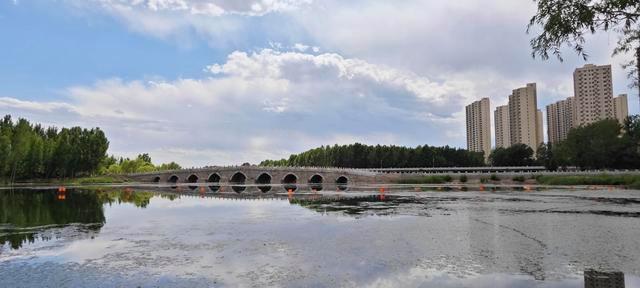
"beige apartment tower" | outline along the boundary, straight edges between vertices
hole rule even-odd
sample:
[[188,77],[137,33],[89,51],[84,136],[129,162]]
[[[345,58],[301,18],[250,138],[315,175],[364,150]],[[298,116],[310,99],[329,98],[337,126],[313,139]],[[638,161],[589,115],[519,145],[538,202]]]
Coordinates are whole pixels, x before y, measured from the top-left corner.
[[510,139],[509,116],[509,108],[507,104],[503,106],[498,106],[494,112],[495,134],[495,144],[496,148],[506,148],[510,147]]
[[491,144],[490,113],[490,102],[489,98],[484,98],[467,106],[466,107],[466,117],[467,139],[467,148],[469,151],[484,152],[485,161],[487,160],[491,150]]
[[611,65],[606,65],[598,66],[591,64],[587,64],[581,68],[577,68],[574,72],[574,106],[573,127],[576,127],[593,123],[602,120],[615,117],[613,109],[612,99],[613,95]]
[[524,87],[513,90],[512,95],[509,96],[509,118],[510,144],[512,145],[520,143],[525,144],[532,148],[535,153],[542,140],[540,140],[542,134],[538,128],[539,121],[542,117],[538,115],[537,102],[537,92],[535,83],[529,83]]
[[546,107],[547,111],[547,125],[548,141],[553,144],[559,143],[561,141],[566,139],[569,132],[573,125],[573,116],[574,112],[573,97],[568,98],[549,105]]
[[615,119],[616,119],[621,123],[619,124],[624,124],[625,119],[628,117],[628,101],[627,96],[626,94],[622,94],[617,97],[613,98],[613,110]]
[[543,143],[544,143],[543,126],[543,112],[539,109],[537,109],[536,114],[536,137],[538,146]]

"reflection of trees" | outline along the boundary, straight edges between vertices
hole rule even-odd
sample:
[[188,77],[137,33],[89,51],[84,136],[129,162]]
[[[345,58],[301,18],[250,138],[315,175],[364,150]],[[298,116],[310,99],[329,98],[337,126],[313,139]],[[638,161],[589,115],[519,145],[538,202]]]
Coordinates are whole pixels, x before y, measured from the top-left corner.
[[[146,191],[137,192],[129,189],[110,188],[108,189],[78,190],[70,190],[62,194],[54,190],[24,190],[0,191],[0,246],[7,243],[14,249],[18,249],[25,243],[32,243],[38,240],[48,240],[52,236],[46,236],[43,232],[49,229],[74,224],[83,232],[98,232],[106,222],[102,205],[107,204],[111,205],[115,204],[130,203],[140,208],[148,207],[151,198],[157,193]],[[161,197],[171,200],[181,197],[179,195],[161,193]]]
[[87,229],[99,230],[105,222],[102,204],[99,200],[97,194],[90,192],[67,192],[64,202],[60,200],[55,190],[16,190],[0,192],[0,223],[5,223],[0,228],[0,246],[9,243],[12,248],[19,249],[24,242],[35,242],[37,230],[73,223],[86,224]]
[[128,189],[108,190],[101,189],[94,191],[101,203],[115,204],[129,203],[133,204],[137,207],[142,208],[146,208],[150,202],[150,200],[155,194],[152,192],[144,191],[136,192]]

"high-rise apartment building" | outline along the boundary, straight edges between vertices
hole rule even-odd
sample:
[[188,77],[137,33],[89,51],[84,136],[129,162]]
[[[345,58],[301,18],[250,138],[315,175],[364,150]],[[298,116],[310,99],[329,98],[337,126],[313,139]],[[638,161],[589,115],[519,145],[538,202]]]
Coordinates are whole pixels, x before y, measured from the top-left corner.
[[543,114],[541,110],[537,108],[536,115],[536,137],[538,146],[543,143],[544,143],[543,126]]
[[494,112],[495,134],[495,144],[496,148],[507,148],[511,146],[510,142],[509,113],[509,108],[507,104],[503,106],[498,106]]
[[613,95],[611,65],[606,65],[598,66],[591,64],[587,64],[581,68],[577,68],[574,72],[574,105],[573,126],[576,127],[588,124],[609,118],[614,118],[612,99]]
[[617,119],[623,125],[624,121],[628,115],[628,101],[627,96],[625,93],[613,98],[613,112],[615,119]]
[[538,145],[542,142],[538,138],[540,133],[538,127],[539,119],[537,105],[537,92],[535,83],[529,83],[524,87],[513,90],[512,95],[509,96],[509,116],[510,144],[512,145],[520,143],[525,144],[532,148],[536,152]]
[[490,126],[490,103],[489,98],[484,98],[467,106],[466,107],[466,117],[467,139],[467,148],[469,151],[484,152],[485,160],[486,161],[491,151],[491,139],[490,135],[491,131]]
[[549,105],[546,107],[547,111],[547,123],[548,141],[553,144],[555,144],[567,138],[568,133],[573,126],[573,112],[574,114],[573,96]]

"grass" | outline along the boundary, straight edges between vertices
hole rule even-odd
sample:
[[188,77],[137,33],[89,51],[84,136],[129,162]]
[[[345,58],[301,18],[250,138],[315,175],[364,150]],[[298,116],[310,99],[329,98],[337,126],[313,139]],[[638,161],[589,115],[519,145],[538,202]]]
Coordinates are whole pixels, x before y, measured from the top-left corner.
[[[122,176],[108,175],[103,175],[99,176],[94,176],[77,178],[59,179],[34,179],[19,181],[15,183],[26,183],[49,184],[77,185],[105,184],[122,183],[128,182],[127,178]],[[7,181],[3,184],[9,184]]]
[[616,175],[602,174],[600,175],[592,175],[554,176],[538,176],[536,179],[539,184],[550,185],[619,185],[628,186],[634,189],[640,189],[640,175]]
[[399,180],[398,184],[441,184],[445,183],[450,182],[452,181],[452,177],[448,175],[431,175],[429,176],[413,177]]

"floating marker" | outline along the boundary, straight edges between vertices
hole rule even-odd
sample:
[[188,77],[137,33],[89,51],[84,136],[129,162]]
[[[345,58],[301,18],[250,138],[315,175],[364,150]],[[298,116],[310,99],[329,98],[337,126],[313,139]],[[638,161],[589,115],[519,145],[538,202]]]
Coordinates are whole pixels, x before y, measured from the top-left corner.
[[58,189],[58,193],[59,192],[63,193],[66,192],[66,187],[62,186],[61,185]]

